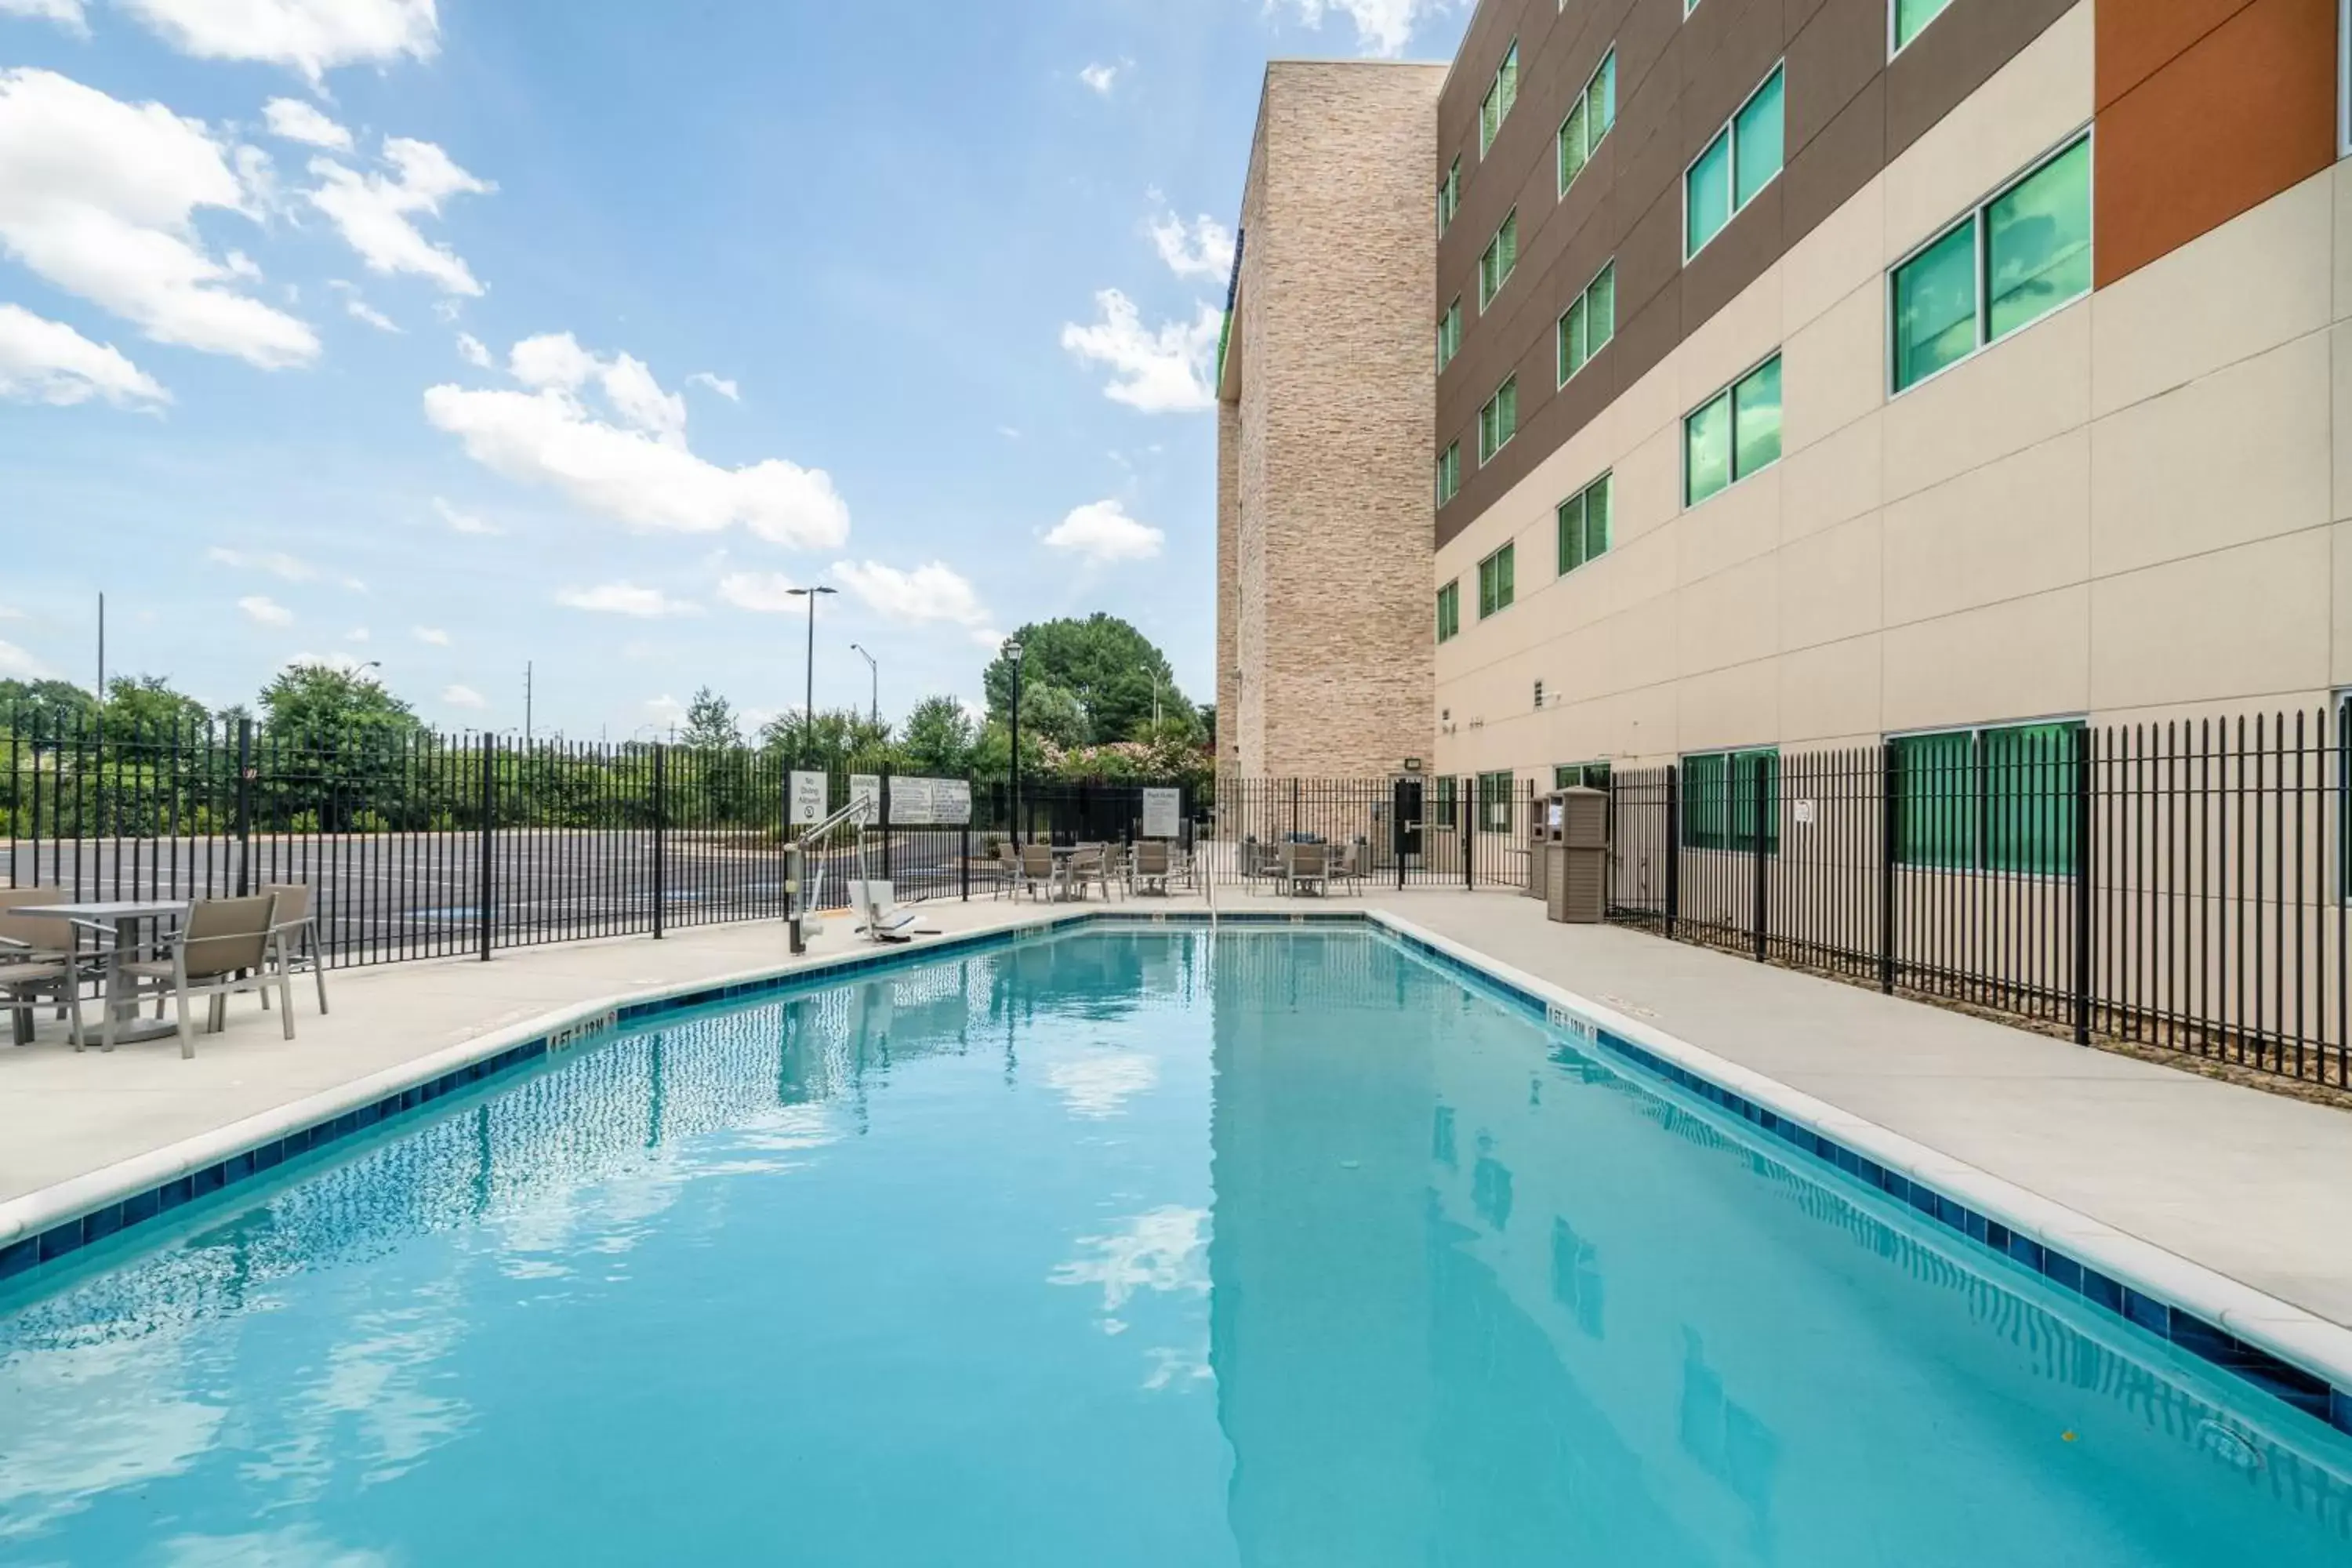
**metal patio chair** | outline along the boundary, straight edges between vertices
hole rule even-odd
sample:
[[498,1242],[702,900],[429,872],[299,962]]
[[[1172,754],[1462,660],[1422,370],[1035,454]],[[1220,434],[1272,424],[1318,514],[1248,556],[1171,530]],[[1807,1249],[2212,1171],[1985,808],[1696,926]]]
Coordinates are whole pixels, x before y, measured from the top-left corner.
[[[179,931],[169,941],[169,958],[123,963],[120,971],[134,999],[146,994],[175,1001],[182,1057],[190,1059],[195,1054],[189,998],[200,995],[210,999],[207,1032],[217,1032],[225,1026],[226,999],[232,994],[278,987],[283,1037],[295,1037],[289,978],[279,952],[282,938],[276,929],[277,896],[264,893],[254,897],[196,900]],[[110,1005],[103,1026],[102,1049],[112,1050],[114,1042],[114,1009]]]
[[[304,884],[274,884],[262,887],[261,893],[275,896],[278,900],[272,932],[280,939],[276,954],[289,975],[309,972],[314,981],[320,1015],[324,1016],[329,1010],[324,974],[326,965],[318,941],[316,918],[310,908],[310,889]],[[270,1005],[267,988],[260,993],[265,1010]]]

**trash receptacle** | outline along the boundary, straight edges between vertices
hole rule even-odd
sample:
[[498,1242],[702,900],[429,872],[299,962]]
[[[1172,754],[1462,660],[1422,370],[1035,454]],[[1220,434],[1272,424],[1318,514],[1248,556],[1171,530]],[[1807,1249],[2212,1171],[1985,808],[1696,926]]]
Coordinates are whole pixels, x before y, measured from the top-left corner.
[[1560,794],[1555,792],[1536,797],[1530,815],[1527,896],[1549,901],[1550,847],[1559,842],[1563,818]]
[[1565,923],[1600,923],[1606,920],[1609,858],[1609,795],[1603,791],[1578,788],[1557,793],[1559,826],[1547,847],[1547,911],[1550,920]]

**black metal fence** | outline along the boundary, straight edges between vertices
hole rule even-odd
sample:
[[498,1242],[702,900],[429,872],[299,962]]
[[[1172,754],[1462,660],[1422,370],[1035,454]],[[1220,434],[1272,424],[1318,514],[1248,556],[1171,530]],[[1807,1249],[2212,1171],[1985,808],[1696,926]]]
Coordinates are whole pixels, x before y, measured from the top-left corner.
[[1318,843],[1354,852],[1360,875],[1367,881],[1396,888],[1518,889],[1528,885],[1533,786],[1492,774],[1480,778],[1220,778],[1212,819],[1214,875],[1252,881],[1253,868],[1273,864],[1285,843]]
[[2352,782],[2343,715],[2321,711],[2098,729],[2069,727],[1927,737],[1852,750],[1744,754],[1614,775],[1612,918],[1668,935],[2063,1027],[2081,1041],[2098,1036],[2189,1052],[2331,1087],[2352,1087],[2352,928],[2347,921]]

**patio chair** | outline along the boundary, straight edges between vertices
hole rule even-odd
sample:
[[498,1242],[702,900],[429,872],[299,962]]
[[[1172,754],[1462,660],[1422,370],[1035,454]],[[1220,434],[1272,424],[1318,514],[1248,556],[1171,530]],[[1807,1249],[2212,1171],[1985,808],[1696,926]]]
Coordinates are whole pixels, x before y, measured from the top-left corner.
[[1173,871],[1170,845],[1164,840],[1147,839],[1139,842],[1134,847],[1130,874],[1131,884],[1138,892],[1155,890],[1162,896],[1168,895],[1170,879]]
[[22,1047],[32,1043],[35,1013],[43,1005],[55,1005],[60,1016],[70,1017],[70,1038],[77,1052],[82,1048],[85,1038],[80,991],[92,973],[76,954],[62,954],[55,962],[12,962],[0,964],[0,1010],[11,1015],[13,1043]]
[[1311,844],[1295,843],[1284,847],[1282,883],[1286,891],[1296,894],[1311,888],[1319,892],[1328,891],[1328,847],[1318,843]]
[[57,904],[67,900],[64,891],[54,887],[0,889],[0,963],[57,963],[68,958],[67,952],[54,946],[58,927],[50,921],[15,915],[14,910],[18,907]]
[[1066,877],[1068,886],[1076,890],[1078,897],[1083,898],[1088,881],[1099,882],[1103,886],[1106,899],[1109,898],[1108,862],[1104,846],[1081,847],[1071,858]]
[[[304,884],[274,884],[262,887],[261,893],[277,896],[278,903],[273,932],[280,938],[277,954],[289,974],[308,973],[314,978],[320,1014],[324,1016],[329,1010],[324,977],[325,965],[317,937],[316,918],[310,908],[310,889]],[[268,991],[260,993],[265,1010],[269,1006]]]
[[1035,898],[1041,892],[1049,899],[1056,895],[1061,879],[1050,846],[1032,843],[1023,847],[1020,852],[1020,879],[1023,889]]
[[1335,847],[1328,858],[1328,866],[1329,880],[1343,884],[1351,891],[1360,890],[1364,847],[1360,840]]
[[[181,930],[170,940],[170,958],[123,963],[119,969],[134,999],[145,994],[175,1001],[182,1057],[191,1059],[195,1053],[189,999],[201,994],[210,1000],[207,1032],[217,1032],[225,1025],[226,999],[233,994],[278,987],[283,1037],[295,1037],[289,979],[279,951],[283,940],[276,930],[277,896],[266,895],[194,901]],[[115,1012],[110,1005],[102,1028],[102,1050],[113,1049]]]
[[1023,870],[1020,854],[1008,840],[999,840],[990,868],[993,880],[992,896],[1001,899],[1009,895],[1017,895],[1022,886]]

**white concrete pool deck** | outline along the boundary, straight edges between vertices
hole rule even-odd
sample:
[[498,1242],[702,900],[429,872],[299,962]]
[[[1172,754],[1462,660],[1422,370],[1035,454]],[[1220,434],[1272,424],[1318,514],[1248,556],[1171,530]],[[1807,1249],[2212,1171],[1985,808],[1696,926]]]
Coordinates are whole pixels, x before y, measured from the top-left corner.
[[[2352,1326],[2352,1237],[2344,1215],[2352,1179],[2352,1115],[1624,930],[1550,925],[1527,899],[1431,889],[1332,899],[1323,909],[1377,909],[1611,1009],[2338,1325]],[[758,923],[501,952],[494,963],[450,960],[338,973],[330,977],[332,1015],[319,1018],[306,986],[297,985],[298,1039],[281,1040],[276,1018],[241,997],[223,1035],[200,1037],[196,1059],[182,1060],[171,1037],[76,1056],[48,1021],[32,1047],[0,1047],[0,1202],[18,1198],[584,1002],[792,966],[780,924]],[[953,932],[1014,925],[1063,910],[979,899],[926,907],[926,923]],[[835,920],[810,960],[866,949]],[[1121,912],[1199,910],[1198,900],[1123,901]],[[1219,894],[1220,908],[1298,910],[1295,902]]]

